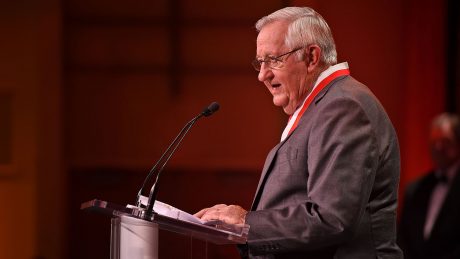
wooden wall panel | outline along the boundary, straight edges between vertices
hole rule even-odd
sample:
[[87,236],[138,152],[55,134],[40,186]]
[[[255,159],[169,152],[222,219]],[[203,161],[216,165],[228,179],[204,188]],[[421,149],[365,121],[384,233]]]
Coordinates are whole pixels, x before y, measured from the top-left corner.
[[210,71],[214,71],[222,73],[233,73],[226,68],[232,68],[249,74],[254,71],[251,64],[252,59],[255,57],[255,44],[247,44],[254,43],[257,35],[255,29],[248,27],[232,27],[223,29],[222,27],[213,27],[211,28],[195,26],[184,28],[182,36],[181,51],[183,54],[183,63],[188,68],[200,67],[204,70],[203,73]]
[[351,75],[370,88],[382,103],[396,127],[400,128],[404,124],[400,105],[404,102],[403,95],[395,94],[403,89],[402,79],[405,71],[404,62],[404,53],[406,52],[402,35],[404,31],[403,22],[403,3],[386,1],[374,2],[363,0],[356,0],[353,5],[342,1],[334,1],[334,9],[328,3],[319,1],[317,11],[321,13],[327,21],[333,33],[336,42],[339,62],[349,61]]
[[157,26],[136,27],[128,26],[101,26],[96,25],[88,26],[75,26],[70,29],[66,40],[68,43],[66,50],[68,54],[67,59],[67,64],[71,66],[78,66],[90,69],[117,67],[124,67],[129,70],[135,68],[139,70],[147,70],[150,72],[163,72],[165,67],[170,63],[170,44],[168,36],[168,32],[165,28]]
[[67,118],[68,126],[68,150],[70,163],[75,166],[135,166],[139,164],[150,164],[155,157],[159,155],[162,149],[156,147],[165,147],[171,137],[170,122],[174,117],[170,119],[163,115],[171,111],[174,104],[169,91],[168,78],[161,75],[137,74],[108,75],[104,74],[81,74],[75,73],[70,79],[71,87],[67,90],[68,108]]
[[[41,90],[45,91],[40,76],[40,50],[36,47],[41,42],[39,37],[47,36],[40,23],[39,13],[44,10],[36,5],[29,6],[23,2],[9,1],[0,1],[0,33],[3,37],[0,41],[0,93],[6,95],[2,101],[2,109],[6,114],[1,126],[11,128],[4,131],[7,139],[4,144],[9,145],[6,156],[2,159],[8,161],[8,166],[0,166],[0,202],[2,209],[0,216],[0,258],[32,258],[37,257],[38,225],[36,220],[38,216],[37,181],[39,174],[37,166],[39,148],[38,144],[39,140],[38,135],[41,129],[37,123],[40,108],[38,94]],[[50,1],[43,1],[46,5]]]
[[258,1],[248,1],[244,0],[226,1],[200,0],[199,2],[192,0],[182,0],[181,9],[185,19],[199,19],[221,21],[231,21],[238,24],[242,20],[254,23],[258,20],[257,19],[274,11],[283,7],[286,1],[278,0],[267,0],[262,2]]
[[[180,98],[178,102],[191,111],[200,111],[202,107],[215,100],[221,104],[221,109],[211,117],[203,119],[195,127],[185,141],[183,146],[176,156],[174,162],[182,167],[227,168],[241,168],[260,169],[267,153],[279,140],[281,132],[281,126],[286,120],[276,107],[272,106],[272,99],[262,83],[258,82],[255,71],[253,75],[203,75],[196,74],[188,75],[184,78],[184,83]],[[177,118],[184,122],[186,113],[184,109]]]
[[185,123],[213,101],[218,101],[222,108],[210,118],[204,118],[195,125],[172,161],[171,166],[178,167],[233,168],[261,168],[266,153],[278,141],[282,126],[273,129],[273,125],[282,125],[285,121],[277,108],[272,105],[272,101],[263,84],[257,81],[255,75],[243,75],[230,77],[223,75],[204,76],[195,74],[185,76],[181,94],[174,97],[169,93],[167,80],[164,76],[142,75],[99,76],[91,74],[77,74],[73,77],[71,86],[68,90],[68,146],[69,162],[74,166],[148,166],[159,156]]
[[[0,91],[0,166],[4,166],[12,164],[12,145],[11,141],[12,137],[12,127],[13,129],[12,120],[12,97],[10,94],[2,93]],[[0,176],[2,173],[0,171]]]
[[146,0],[127,1],[121,0],[100,0],[96,1],[90,0],[66,0],[65,2],[67,15],[73,17],[104,17],[109,18],[120,17],[145,18],[150,19],[153,17],[163,18],[167,16],[169,11],[169,0],[154,0],[156,1]]

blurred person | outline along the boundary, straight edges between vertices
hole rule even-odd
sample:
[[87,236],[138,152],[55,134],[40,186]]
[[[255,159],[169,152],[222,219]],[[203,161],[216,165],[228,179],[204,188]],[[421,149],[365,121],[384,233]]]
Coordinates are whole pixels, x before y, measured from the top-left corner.
[[443,113],[435,118],[432,123],[430,133],[430,151],[435,168],[422,177],[409,184],[406,190],[400,224],[400,242],[407,259],[435,259],[460,258],[460,177],[457,177],[460,164],[460,121],[458,115]]
[[347,63],[337,64],[337,54],[331,31],[325,20],[311,8],[287,7],[260,19],[255,26],[258,31],[256,59],[252,63],[258,72],[258,79],[265,85],[272,96],[274,105],[281,107],[288,116],[289,120],[279,143],[268,154],[251,209],[247,211],[239,206],[220,204],[194,214],[204,220],[220,220],[233,224],[250,224],[247,244],[239,246],[243,258],[338,258],[342,259],[379,258],[402,258],[402,252],[396,244],[396,212],[400,165],[399,148],[396,133],[383,107],[367,87],[351,77]]

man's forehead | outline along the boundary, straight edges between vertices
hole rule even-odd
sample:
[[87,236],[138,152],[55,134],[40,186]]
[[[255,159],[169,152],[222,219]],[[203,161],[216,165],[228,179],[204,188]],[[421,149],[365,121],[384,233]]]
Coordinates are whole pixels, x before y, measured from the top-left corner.
[[265,25],[259,33],[257,37],[257,48],[266,51],[264,50],[271,51],[268,49],[277,48],[282,48],[285,43],[285,37],[287,30],[287,23],[278,21],[274,22]]
[[264,56],[275,55],[279,54],[279,52],[284,50],[285,42],[285,37],[287,29],[287,25],[286,27],[282,24],[278,22],[274,22],[264,26],[257,37],[257,56],[261,57]]

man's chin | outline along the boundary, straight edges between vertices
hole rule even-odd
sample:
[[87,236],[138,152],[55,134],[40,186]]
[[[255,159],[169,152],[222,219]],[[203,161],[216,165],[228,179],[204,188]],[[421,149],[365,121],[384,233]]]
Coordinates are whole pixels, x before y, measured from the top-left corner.
[[283,110],[286,105],[287,107],[286,101],[281,99],[282,98],[277,98],[275,95],[273,98],[273,103],[274,105],[279,107],[283,107]]

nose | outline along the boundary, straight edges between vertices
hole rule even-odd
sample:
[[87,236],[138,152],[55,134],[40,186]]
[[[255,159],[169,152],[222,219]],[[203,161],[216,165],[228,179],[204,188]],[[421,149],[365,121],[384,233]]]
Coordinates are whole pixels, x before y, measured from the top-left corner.
[[261,65],[261,67],[258,76],[258,80],[262,82],[266,81],[266,80],[270,79],[274,76],[272,70],[268,67],[266,63],[263,62]]

